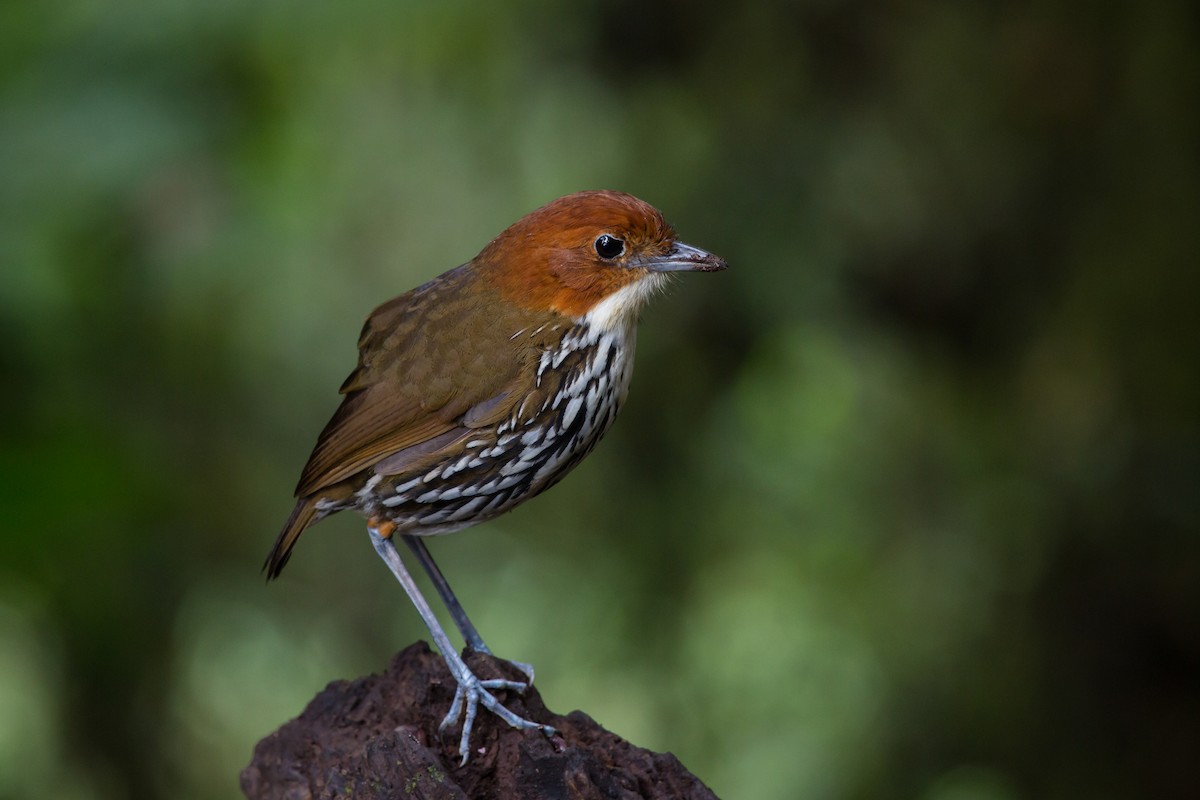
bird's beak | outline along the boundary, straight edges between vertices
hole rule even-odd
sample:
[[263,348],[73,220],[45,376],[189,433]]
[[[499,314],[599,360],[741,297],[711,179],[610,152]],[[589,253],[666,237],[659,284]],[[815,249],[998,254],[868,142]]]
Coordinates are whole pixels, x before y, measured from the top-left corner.
[[676,242],[669,251],[664,254],[643,259],[634,264],[656,272],[683,271],[694,271],[709,272],[727,269],[727,263],[716,255],[681,242]]

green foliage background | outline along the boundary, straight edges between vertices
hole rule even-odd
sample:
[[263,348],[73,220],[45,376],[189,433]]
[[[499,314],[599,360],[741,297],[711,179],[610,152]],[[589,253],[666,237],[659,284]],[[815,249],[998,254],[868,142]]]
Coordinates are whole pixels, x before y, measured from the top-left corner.
[[326,682],[381,670],[390,654],[426,632],[369,547],[359,519],[331,519],[306,535],[282,581],[265,588],[257,567],[289,509],[294,480],[353,363],[357,328],[373,305],[469,258],[513,219],[556,196],[584,188],[626,189],[661,207],[686,240],[727,257],[728,273],[688,277],[646,313],[631,400],[607,442],[559,488],[503,519],[432,545],[475,620],[499,653],[535,663],[545,700],[560,712],[580,707],[637,744],[674,752],[724,798],[1125,798],[1193,795],[1200,740],[1200,594],[1197,282],[1200,248],[1200,20],[1189,2],[870,3],[520,3],[194,0],[23,2],[0,8],[0,798],[231,798],[254,742],[300,710]]

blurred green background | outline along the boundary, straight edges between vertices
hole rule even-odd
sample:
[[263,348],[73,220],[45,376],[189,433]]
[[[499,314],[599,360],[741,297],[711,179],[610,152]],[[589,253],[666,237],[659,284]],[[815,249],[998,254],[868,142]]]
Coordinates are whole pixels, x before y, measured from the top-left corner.
[[231,798],[255,741],[295,714],[327,681],[380,671],[392,653],[427,632],[349,514],[309,531],[280,583],[264,587],[258,566],[290,508],[294,481],[354,362],[358,326],[374,305],[469,258],[512,220],[557,196],[587,187],[629,190],[661,208],[686,240],[727,257],[729,272],[683,279],[646,313],[630,401],[606,443],[558,488],[501,520],[431,545],[475,621],[500,654],[535,663],[546,703],[562,713],[579,707],[639,745],[673,752],[724,798],[1107,798],[1196,796],[1200,727],[1200,334],[1200,17],[1190,2],[808,3],[285,2],[28,0],[0,5],[0,693],[0,798]]

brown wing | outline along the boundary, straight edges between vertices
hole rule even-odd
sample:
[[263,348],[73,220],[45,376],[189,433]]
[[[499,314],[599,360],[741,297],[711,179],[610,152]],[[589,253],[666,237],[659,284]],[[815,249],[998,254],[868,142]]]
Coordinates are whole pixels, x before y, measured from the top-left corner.
[[[428,443],[455,429],[475,426],[508,415],[519,393],[511,391],[530,361],[511,339],[524,322],[484,310],[497,308],[495,299],[475,274],[460,267],[377,308],[368,319],[359,340],[359,365],[340,387],[345,398],[323,431],[297,485],[296,496],[308,496],[340,482],[399,451]],[[448,447],[453,437],[437,443]]]
[[492,424],[511,414],[514,406],[530,392],[546,336],[513,336],[523,331],[535,331],[562,320],[556,317],[536,318],[508,303],[501,302],[476,274],[461,267],[378,307],[368,318],[359,340],[359,364],[340,388],[345,398],[323,431],[297,485],[297,504],[278,536],[264,566],[269,578],[278,577],[301,533],[322,516],[315,506],[322,496],[348,500],[354,488],[340,483],[373,465],[397,472],[453,446],[462,432]]

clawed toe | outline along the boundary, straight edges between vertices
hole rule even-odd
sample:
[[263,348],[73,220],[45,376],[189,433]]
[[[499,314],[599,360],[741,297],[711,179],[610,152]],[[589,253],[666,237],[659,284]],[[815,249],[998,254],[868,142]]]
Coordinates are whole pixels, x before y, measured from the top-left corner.
[[538,729],[548,736],[553,736],[558,732],[552,727],[523,718],[506,708],[488,689],[502,689],[522,693],[528,688],[526,683],[497,679],[481,680],[468,670],[463,676],[456,676],[458,683],[454,699],[449,710],[439,726],[439,732],[443,732],[463,715],[463,724],[459,744],[460,765],[466,765],[469,755],[469,739],[480,704],[512,727],[519,729]]
[[530,686],[534,683],[535,673],[533,665],[528,663],[513,661],[506,662],[515,667],[527,677],[527,682]]
[[528,686],[526,682],[513,681],[502,679],[490,679],[479,681],[481,687],[491,690],[496,689],[502,689],[522,694],[527,690]]

